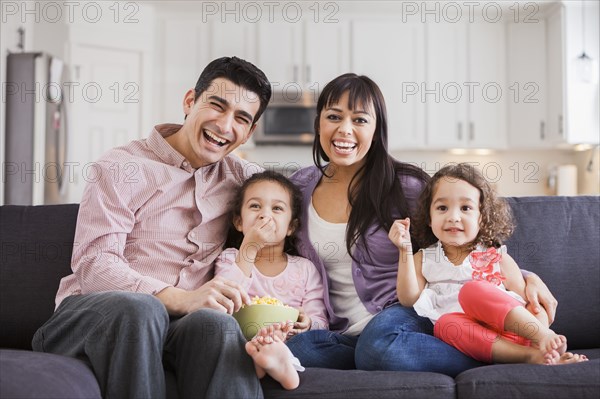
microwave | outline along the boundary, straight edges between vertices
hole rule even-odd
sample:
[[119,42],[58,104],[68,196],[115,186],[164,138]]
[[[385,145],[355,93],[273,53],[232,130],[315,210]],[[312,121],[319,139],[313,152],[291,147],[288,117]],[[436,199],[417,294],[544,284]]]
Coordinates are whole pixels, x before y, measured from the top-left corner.
[[257,145],[266,144],[285,144],[312,145],[314,138],[314,123],[316,115],[316,102],[315,97],[319,94],[308,91],[305,93],[278,91],[273,93],[272,99],[259,120],[258,125],[254,134],[254,141]]

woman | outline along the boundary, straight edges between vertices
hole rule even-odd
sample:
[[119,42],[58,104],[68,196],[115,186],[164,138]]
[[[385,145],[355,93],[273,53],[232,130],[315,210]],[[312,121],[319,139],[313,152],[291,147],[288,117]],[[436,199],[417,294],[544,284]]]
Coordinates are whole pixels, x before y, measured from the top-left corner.
[[[394,220],[412,216],[417,199],[429,176],[417,167],[394,160],[387,151],[387,119],[384,99],[377,85],[368,77],[345,73],[325,86],[318,100],[313,155],[315,166],[304,168],[293,175],[292,180],[302,189],[304,200],[303,220],[298,247],[300,255],[311,260],[324,278],[325,288],[329,294],[325,299],[331,330],[311,330],[288,339],[288,346],[304,366],[344,369],[434,371],[454,376],[463,371],[481,364],[434,337],[430,320],[417,316],[412,308],[404,308],[397,303],[396,285],[398,250],[386,236]],[[537,305],[538,295],[553,318],[556,301],[538,276],[529,274],[527,297]]]

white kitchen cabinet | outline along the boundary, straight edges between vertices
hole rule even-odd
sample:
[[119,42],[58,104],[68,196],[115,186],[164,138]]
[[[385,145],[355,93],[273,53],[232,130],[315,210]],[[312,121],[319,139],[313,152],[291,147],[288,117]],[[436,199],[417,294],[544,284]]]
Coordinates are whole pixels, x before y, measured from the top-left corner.
[[317,92],[321,91],[325,84],[341,74],[349,72],[350,66],[349,47],[350,49],[349,25],[348,21],[341,17],[335,22],[324,22],[318,23],[306,22],[305,27],[304,39],[305,65],[304,70],[306,74],[304,80],[308,87]]
[[[576,60],[582,52],[583,38],[581,34],[585,35],[585,51],[587,55],[596,61],[595,68],[597,73],[599,54],[599,2],[583,2],[584,10],[582,15],[582,4],[578,2],[563,2],[550,12],[547,21],[548,71],[549,82],[548,105],[549,132],[557,144],[599,144],[600,140],[599,113],[599,87],[597,82],[589,83],[582,82],[577,73]],[[585,24],[581,19],[585,17]],[[585,26],[585,32],[581,31]]]
[[296,23],[292,23],[282,20],[258,26],[258,63],[276,89],[289,84],[298,84],[302,86],[304,70],[302,55],[302,25],[300,22]]
[[564,110],[565,81],[564,76],[565,64],[563,46],[563,35],[562,31],[564,23],[564,13],[559,9],[557,9],[546,18],[547,72],[548,79],[547,106],[547,116],[548,120],[547,127],[548,138],[554,143],[562,141],[564,137]]
[[348,51],[349,41],[347,31],[347,25],[340,20],[336,23],[315,22],[309,19],[294,23],[282,20],[258,25],[257,62],[265,72],[272,83],[275,90],[292,90],[296,87],[303,90],[309,90],[317,94],[326,83],[338,75],[347,71],[348,65]]
[[452,23],[443,21],[427,25],[427,78],[421,90],[422,98],[426,105],[427,115],[427,147],[432,148],[506,148],[506,101],[507,93],[505,56],[506,58],[506,26],[503,22],[492,23],[481,21]]
[[182,103],[186,90],[193,89],[201,72],[210,61],[223,56],[237,56],[253,63],[256,63],[256,24],[245,22],[230,22],[212,21],[204,22],[177,14],[162,18],[162,66],[164,70],[164,75],[162,91],[163,105],[161,109],[163,120],[176,121],[183,118]]
[[549,130],[547,114],[548,102],[548,86],[546,52],[546,22],[543,18],[531,23],[509,23],[507,27],[508,87],[507,97],[508,105],[508,137],[511,148],[543,148],[556,144]]
[[425,109],[418,92],[425,77],[424,38],[424,25],[419,23],[400,23],[398,18],[361,18],[357,17],[351,23],[351,70],[356,73],[366,75],[375,81],[381,89],[387,106],[388,126],[388,149],[393,150],[401,150],[422,148],[424,144]]

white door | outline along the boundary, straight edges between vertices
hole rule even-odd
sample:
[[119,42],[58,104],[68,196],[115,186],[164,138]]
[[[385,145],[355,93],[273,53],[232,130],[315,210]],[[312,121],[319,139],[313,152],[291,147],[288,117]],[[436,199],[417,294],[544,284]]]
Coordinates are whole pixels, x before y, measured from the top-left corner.
[[94,162],[109,149],[146,136],[150,133],[140,131],[140,104],[142,83],[141,78],[140,52],[129,51],[81,45],[77,44],[71,50],[72,99],[70,120],[69,147],[67,156],[70,172],[69,202],[80,202],[83,190],[87,182],[92,182],[95,178]]

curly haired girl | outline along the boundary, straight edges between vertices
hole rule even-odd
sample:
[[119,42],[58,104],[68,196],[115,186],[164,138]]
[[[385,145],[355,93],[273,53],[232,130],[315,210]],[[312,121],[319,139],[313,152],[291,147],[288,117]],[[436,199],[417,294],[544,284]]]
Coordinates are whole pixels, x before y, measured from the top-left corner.
[[435,336],[477,360],[489,363],[510,363],[559,364],[573,363],[588,360],[585,356],[566,352],[566,338],[549,329],[548,315],[543,311],[534,316],[525,306],[525,283],[517,264],[507,253],[503,242],[514,230],[509,205],[498,197],[480,172],[470,165],[463,163],[444,167],[435,174],[421,194],[419,211],[415,223],[415,237],[424,249],[413,255],[409,230],[410,222],[408,218],[395,221],[389,232],[389,238],[400,250],[397,284],[398,299],[403,306],[412,306],[420,316],[427,317],[433,322]]

